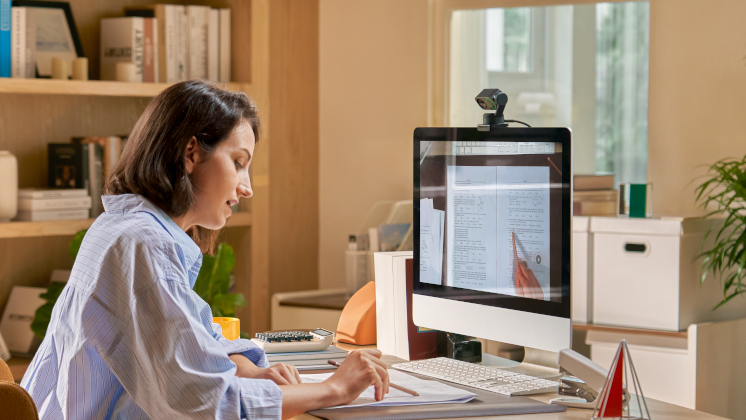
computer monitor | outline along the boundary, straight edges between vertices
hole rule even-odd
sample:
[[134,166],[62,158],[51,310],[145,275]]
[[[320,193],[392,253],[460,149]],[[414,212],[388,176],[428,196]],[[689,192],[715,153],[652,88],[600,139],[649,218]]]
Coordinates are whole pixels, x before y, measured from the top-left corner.
[[571,188],[572,172],[571,131],[566,128],[499,128],[484,132],[474,128],[417,128],[414,133],[414,263],[413,290],[413,321],[418,326],[555,352],[571,346],[570,288],[572,197]]

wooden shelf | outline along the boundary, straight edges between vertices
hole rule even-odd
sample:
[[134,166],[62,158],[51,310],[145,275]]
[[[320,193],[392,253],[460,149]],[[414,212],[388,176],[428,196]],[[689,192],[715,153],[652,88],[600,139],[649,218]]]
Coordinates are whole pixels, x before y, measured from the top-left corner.
[[651,335],[661,337],[669,337],[686,338],[688,334],[687,330],[681,331],[668,331],[645,329],[639,328],[623,327],[593,324],[577,323],[573,323],[571,327],[575,330],[586,331],[598,331],[628,334]]
[[[130,83],[111,81],[88,81],[68,80],[0,78],[0,93],[38,94],[49,95],[105,96],[114,97],[154,97],[170,85],[166,83]],[[228,83],[226,89],[250,93],[250,85],[246,83]]]
[[[7,238],[15,238],[36,237],[59,236],[73,235],[81,230],[89,228],[95,219],[84,219],[80,220],[71,220],[36,222],[12,222],[0,224],[0,239]],[[239,212],[232,215],[228,220],[225,227],[240,227],[251,226],[252,216],[249,212]]]

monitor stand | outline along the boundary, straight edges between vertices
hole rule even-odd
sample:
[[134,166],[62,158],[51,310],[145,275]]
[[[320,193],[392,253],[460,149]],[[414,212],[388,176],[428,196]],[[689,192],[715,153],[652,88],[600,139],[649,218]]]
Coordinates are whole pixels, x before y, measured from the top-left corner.
[[524,360],[519,362],[485,353],[482,354],[482,365],[487,366],[492,366],[514,372],[547,379],[552,380],[558,380],[561,376],[559,369],[557,353],[526,347]]

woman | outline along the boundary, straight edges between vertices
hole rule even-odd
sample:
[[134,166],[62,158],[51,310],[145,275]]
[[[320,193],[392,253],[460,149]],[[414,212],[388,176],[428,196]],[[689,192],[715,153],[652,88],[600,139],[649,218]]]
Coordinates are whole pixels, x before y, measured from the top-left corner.
[[260,130],[256,109],[245,94],[225,91],[206,82],[190,81],[173,85],[152,100],[134,127],[119,163],[110,175],[103,200],[106,212],[97,218],[84,238],[68,283],[56,303],[46,335],[21,384],[35,400],[41,419],[191,419],[286,418],[313,409],[350,402],[369,386],[374,384],[378,400],[388,391],[388,374],[377,350],[353,351],[332,377],[322,384],[301,384],[296,368],[281,364],[269,367],[263,352],[248,340],[225,340],[218,325],[213,323],[210,307],[192,291],[201,263],[201,252],[211,252],[218,229],[222,228],[239,198],[253,196],[248,171]]

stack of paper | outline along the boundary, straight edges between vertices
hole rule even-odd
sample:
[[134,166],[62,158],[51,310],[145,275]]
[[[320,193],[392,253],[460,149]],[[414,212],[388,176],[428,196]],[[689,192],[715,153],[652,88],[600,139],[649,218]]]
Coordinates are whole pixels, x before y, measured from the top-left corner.
[[[391,382],[414,391],[420,396],[413,396],[407,393],[391,388],[382,401],[376,401],[374,387],[370,386],[355,400],[349,404],[329,408],[339,408],[369,406],[394,406],[451,403],[464,403],[476,398],[475,394],[462,389],[453,387],[437,381],[423,380],[396,370],[388,370],[389,376]],[[301,376],[303,383],[320,383],[329,378],[332,374],[327,372],[326,374],[313,374]]]
[[273,353],[267,355],[270,367],[278,363],[283,363],[295,366],[299,371],[337,369],[326,361],[333,360],[341,364],[347,356],[348,352],[335,346],[331,346],[324,351],[308,352],[282,353]]
[[442,281],[443,251],[444,231],[444,217],[445,211],[434,209],[432,199],[424,198],[420,200],[420,265],[419,269],[420,275],[420,282],[441,285]]

